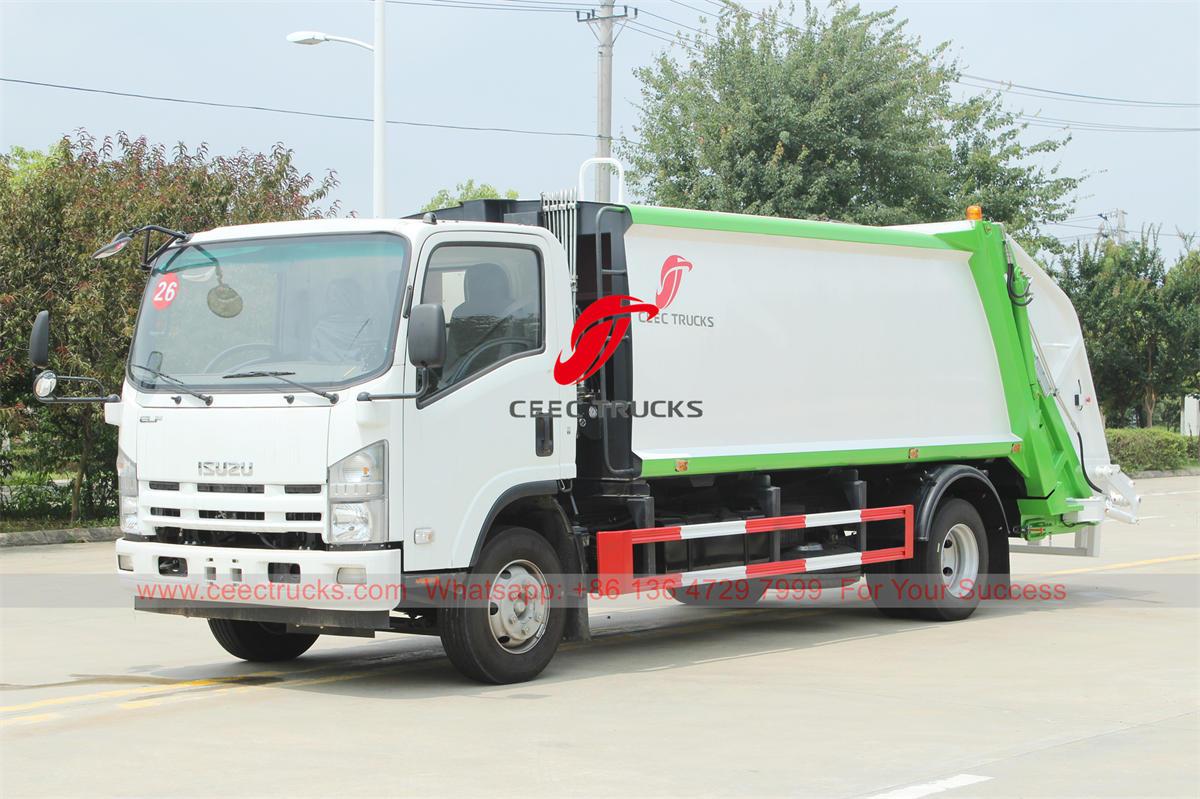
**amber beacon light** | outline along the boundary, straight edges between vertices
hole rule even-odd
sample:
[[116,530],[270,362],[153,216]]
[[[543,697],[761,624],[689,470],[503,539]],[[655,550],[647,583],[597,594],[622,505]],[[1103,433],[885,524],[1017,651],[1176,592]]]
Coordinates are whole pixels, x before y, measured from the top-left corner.
[[980,221],[983,217],[982,208],[978,205],[971,205],[966,210],[966,218],[971,221]]

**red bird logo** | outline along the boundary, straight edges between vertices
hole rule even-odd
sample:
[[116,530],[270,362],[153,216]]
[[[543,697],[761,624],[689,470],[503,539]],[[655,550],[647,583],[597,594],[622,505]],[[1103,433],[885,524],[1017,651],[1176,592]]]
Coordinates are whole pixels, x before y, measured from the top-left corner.
[[580,383],[596,373],[612,356],[629,329],[632,313],[645,313],[648,319],[654,318],[674,300],[678,293],[683,273],[693,268],[692,263],[678,255],[670,255],[664,263],[660,275],[660,283],[655,303],[651,304],[629,295],[611,295],[602,297],[593,302],[580,314],[573,327],[570,340],[571,354],[561,353],[553,369],[555,380],[562,385]]
[[667,258],[662,267],[660,275],[660,284],[655,303],[661,311],[666,309],[675,298],[678,293],[683,273],[692,269],[694,265],[682,256],[672,255]]

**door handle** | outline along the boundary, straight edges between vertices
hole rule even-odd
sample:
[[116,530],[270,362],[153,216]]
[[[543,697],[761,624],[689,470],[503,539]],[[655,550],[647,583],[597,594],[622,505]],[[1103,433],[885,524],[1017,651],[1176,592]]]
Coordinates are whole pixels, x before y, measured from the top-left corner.
[[539,457],[546,457],[552,455],[554,450],[553,431],[553,416],[547,413],[534,413],[533,417],[535,425],[535,454]]

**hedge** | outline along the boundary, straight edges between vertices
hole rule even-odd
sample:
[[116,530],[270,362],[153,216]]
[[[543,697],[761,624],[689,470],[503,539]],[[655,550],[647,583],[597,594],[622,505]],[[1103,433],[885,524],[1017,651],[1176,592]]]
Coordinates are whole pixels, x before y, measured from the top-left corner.
[[1163,428],[1112,428],[1105,430],[1111,461],[1121,466],[1126,473],[1148,470],[1167,470],[1180,469],[1187,466],[1194,442],[1187,437]]

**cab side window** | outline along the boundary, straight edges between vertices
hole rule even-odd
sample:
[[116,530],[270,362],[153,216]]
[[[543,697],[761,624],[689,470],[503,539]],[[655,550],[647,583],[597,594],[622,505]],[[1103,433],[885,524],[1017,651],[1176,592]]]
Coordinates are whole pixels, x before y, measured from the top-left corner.
[[542,266],[537,250],[525,247],[464,244],[439,246],[430,257],[422,290],[421,303],[442,303],[447,321],[447,354],[445,363],[436,373],[438,391],[452,387],[514,355],[540,350],[543,340]]

